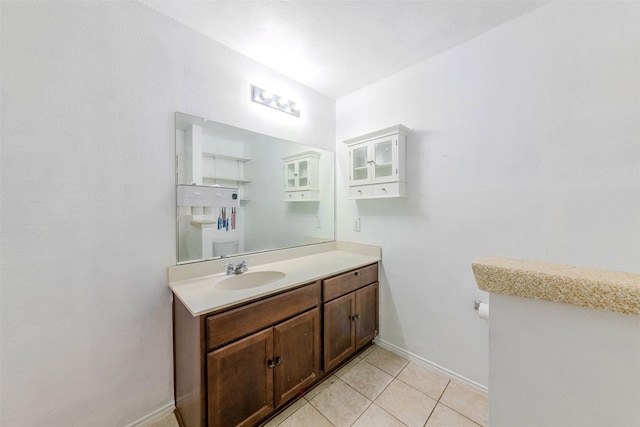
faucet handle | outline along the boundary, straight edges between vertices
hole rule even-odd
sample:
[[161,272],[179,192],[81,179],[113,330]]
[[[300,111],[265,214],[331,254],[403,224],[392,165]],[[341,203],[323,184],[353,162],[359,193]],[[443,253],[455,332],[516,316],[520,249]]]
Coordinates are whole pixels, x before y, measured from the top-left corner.
[[242,261],[236,268],[236,270],[241,270],[242,272],[246,272],[248,269],[248,264],[246,260],[242,260]]
[[228,262],[220,265],[222,267],[226,267],[226,274],[229,275],[233,273],[235,269],[235,267],[233,263],[232,262]]

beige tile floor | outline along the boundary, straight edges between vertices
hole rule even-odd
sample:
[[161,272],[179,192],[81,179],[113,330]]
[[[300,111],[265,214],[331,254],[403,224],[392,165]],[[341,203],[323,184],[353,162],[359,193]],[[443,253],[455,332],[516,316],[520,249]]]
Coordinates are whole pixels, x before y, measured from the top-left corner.
[[[325,380],[280,414],[265,425],[265,427],[378,427],[412,427],[416,426],[437,427],[467,427],[488,426],[488,402],[487,397],[438,372],[416,364],[396,354],[378,346],[372,346]],[[152,427],[178,427],[175,417],[171,415],[155,423]]]

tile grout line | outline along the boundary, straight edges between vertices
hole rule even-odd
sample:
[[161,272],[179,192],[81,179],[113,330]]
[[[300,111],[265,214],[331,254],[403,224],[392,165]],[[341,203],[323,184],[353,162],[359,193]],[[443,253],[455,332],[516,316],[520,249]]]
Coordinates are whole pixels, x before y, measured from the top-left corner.
[[[388,375],[392,377],[392,379],[373,400],[370,400],[368,396],[366,396],[354,387],[345,381],[340,377],[336,375],[337,379],[356,392],[365,398],[370,403],[360,415],[354,421],[351,425],[352,426],[358,421],[371,406],[375,404],[375,400],[384,393],[384,392],[404,369],[409,365],[410,361],[407,360],[407,364],[403,367],[397,375],[394,375],[371,363],[364,358],[375,351],[374,349],[369,351],[368,351],[366,355],[360,358],[360,360],[343,373],[342,376],[346,375],[350,371],[363,361],[369,364],[375,368]],[[388,414],[402,424],[405,425],[402,421],[398,419],[383,408],[377,405],[377,406],[386,413]]]
[[451,381],[451,378],[447,376],[449,380],[445,386],[437,399],[434,398],[419,390],[412,385],[407,383],[401,379],[399,377],[412,362],[409,359],[408,362],[398,374],[394,379],[398,380],[407,386],[436,402],[426,419],[423,425],[425,427],[440,401],[440,399],[443,395],[446,389]]
[[349,425],[352,426],[356,424],[357,422],[366,412],[373,404],[373,401],[370,401],[370,403],[365,409],[356,419],[356,420],[352,423]]
[[[436,403],[433,408],[430,412],[425,422],[424,427],[426,425],[433,414],[438,404],[441,404],[454,412],[467,419],[479,426],[483,426],[477,422],[473,419],[466,415],[447,405],[443,402],[441,400],[446,390],[452,382],[453,378],[447,375],[440,374],[448,379],[447,383],[440,393],[438,397],[435,399],[432,397],[419,390],[412,385],[407,383],[398,377],[403,373],[412,362],[409,360],[403,357],[408,362],[395,376],[389,373],[378,367],[380,369],[393,377],[394,380],[397,380],[418,392],[435,401]],[[383,390],[378,396],[378,397],[390,386],[393,380],[383,389]],[[372,402],[373,405],[375,403],[375,399]],[[367,361],[363,357],[362,361],[363,360]],[[389,415],[393,416],[392,414]],[[397,419],[396,417],[393,418]]]
[[[358,390],[338,377],[343,383],[370,401],[370,403],[365,410],[356,419],[351,425],[352,426],[358,421],[371,406],[375,404],[375,400],[384,393],[384,392],[391,384],[404,369],[409,365],[409,361],[400,371],[397,375],[390,374],[390,373],[380,368],[366,360],[366,356],[361,358],[359,362],[346,371],[343,375],[345,375],[350,371],[358,364],[363,361],[369,364],[375,368],[383,372],[392,377],[392,379],[373,400],[369,400],[369,398],[363,394]],[[402,424],[406,426],[406,424],[380,406],[376,405],[378,407],[393,418]],[[370,350],[367,354],[371,354],[374,350]]]
[[[454,380],[452,380],[454,379],[449,377],[449,380],[444,388],[437,401],[436,406],[434,406],[434,408],[432,412],[427,420],[427,422],[435,410],[435,408],[439,404],[441,404],[452,411],[469,420],[475,424],[481,427],[483,426],[475,420],[453,408],[441,401],[442,397],[443,397],[445,392],[449,386]],[[426,427],[426,422],[425,425]]]
[[[383,389],[373,400],[369,400],[368,396],[365,396],[358,390],[353,387],[349,384],[339,378],[342,382],[365,398],[371,402],[364,411],[358,417],[351,425],[352,426],[358,421],[371,406],[375,404],[375,400],[384,393],[384,391],[392,384],[393,380],[383,388]],[[392,414],[387,411],[383,408],[376,404],[375,405],[405,426],[407,425]],[[392,376],[394,380],[397,378]],[[376,365],[371,365],[374,366]]]
[[[401,356],[400,357],[407,361],[407,362],[397,374],[392,374],[377,366],[363,358],[360,360],[366,362],[375,368],[376,368],[392,377],[392,379],[372,401],[368,408],[372,405],[374,405],[377,398],[381,396],[391,385],[395,380],[397,380],[410,387],[413,388],[413,387],[398,378],[401,374],[409,365],[411,361]],[[388,414],[394,419],[398,421],[402,425],[406,426],[406,424],[383,408],[376,404],[381,410]],[[415,388],[413,389],[428,397],[430,397]],[[427,421],[433,411],[433,409],[427,418]],[[369,354],[373,353],[376,350],[373,350],[368,353]],[[352,387],[350,387],[358,392],[362,395],[359,391]],[[365,412],[358,417],[359,419]],[[369,398],[363,395],[367,399]],[[349,384],[346,385],[350,386]]]
[[309,404],[329,423],[332,427],[336,427],[334,423],[330,420],[317,408],[310,403],[312,402],[308,402],[308,404]]
[[439,401],[438,403],[441,404],[446,407],[452,411],[469,420],[475,424],[481,427],[482,427],[482,424],[481,424],[475,420],[451,407],[442,402]]
[[[447,376],[448,380],[447,383],[440,394],[436,400],[436,403],[433,408],[426,420],[424,426],[424,427],[428,424],[429,420],[435,411],[435,410],[440,402],[441,404],[441,399],[452,380],[452,378]],[[442,403],[445,407],[444,403]]]
[[[398,377],[408,368],[412,361],[399,355],[398,356],[406,361],[406,363],[399,372],[395,375],[377,366],[366,359],[366,357],[377,349],[385,349],[381,347],[373,348],[355,357],[359,360],[342,373],[342,377],[337,375],[341,368],[323,381],[331,381],[331,377],[335,377],[335,381],[314,396],[314,398],[321,394],[336,381],[339,381],[366,399],[369,403],[361,414],[349,425],[352,426],[370,409],[372,405],[375,405],[403,425],[407,425],[374,402],[390,387],[390,385],[396,380],[436,402],[433,408],[430,412],[423,426],[426,426],[438,405],[441,404],[448,409],[465,418],[477,425],[482,427],[483,426],[467,415],[465,415],[441,401],[446,391],[454,380],[451,376],[440,374],[448,379],[446,384],[439,396],[435,399],[412,385],[407,383]],[[341,378],[363,361],[390,376],[393,379],[371,400],[357,389]],[[312,402],[304,395],[303,399],[314,409],[333,427],[335,426]],[[303,405],[279,423],[276,427],[280,425],[294,414],[302,409]]]
[[423,427],[426,427],[427,423],[429,422],[429,420],[433,414],[439,402],[437,401],[433,408],[430,412],[428,416],[423,425]]

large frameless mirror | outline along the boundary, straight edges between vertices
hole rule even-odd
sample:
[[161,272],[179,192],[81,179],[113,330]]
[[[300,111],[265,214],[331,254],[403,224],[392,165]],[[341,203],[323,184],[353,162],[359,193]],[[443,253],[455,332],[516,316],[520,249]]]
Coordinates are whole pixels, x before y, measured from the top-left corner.
[[176,112],[177,236],[177,261],[182,263],[331,241],[335,237],[334,224],[334,153],[317,148],[256,133],[217,122]]

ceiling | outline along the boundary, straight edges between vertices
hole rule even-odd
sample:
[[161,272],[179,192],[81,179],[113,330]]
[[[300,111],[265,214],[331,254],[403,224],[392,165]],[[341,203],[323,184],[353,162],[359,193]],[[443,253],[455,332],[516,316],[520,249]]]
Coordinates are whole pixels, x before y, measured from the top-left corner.
[[332,98],[336,99],[430,57],[543,5],[548,1],[508,0],[264,0],[211,0],[207,1],[163,0],[140,0],[145,4],[211,38]]

